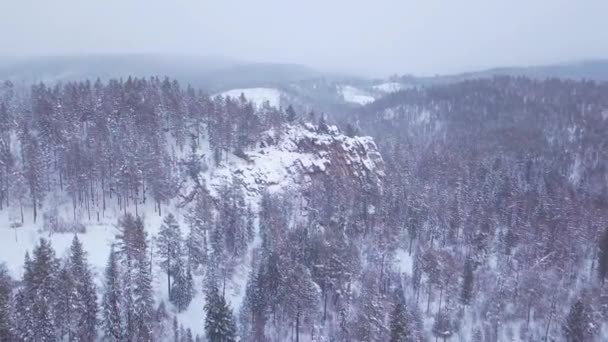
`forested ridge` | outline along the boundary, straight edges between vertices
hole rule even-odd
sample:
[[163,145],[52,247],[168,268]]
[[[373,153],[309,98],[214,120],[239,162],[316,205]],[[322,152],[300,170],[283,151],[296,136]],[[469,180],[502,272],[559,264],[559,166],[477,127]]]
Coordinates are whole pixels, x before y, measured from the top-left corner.
[[[25,256],[21,278],[0,266],[0,341],[400,341],[601,341],[607,332],[608,303],[605,282],[608,272],[608,175],[607,171],[608,87],[605,83],[501,77],[399,91],[339,117],[256,105],[244,98],[212,97],[172,80],[153,78],[35,85],[25,90],[6,82],[0,88],[0,202],[3,210],[12,212],[4,234],[33,223],[47,235]],[[330,155],[327,166],[313,168],[298,186],[255,194],[237,176],[215,188],[209,186],[208,171],[236,161],[251,166],[250,153],[275,142],[262,132],[289,134],[288,127],[299,127],[314,136],[296,147],[310,154]],[[117,212],[111,246],[103,272],[95,272],[79,239],[92,232],[92,223]],[[340,158],[360,132],[373,136],[383,157],[383,167],[353,165],[353,159]],[[68,252],[54,251],[52,241],[55,234],[75,234]],[[227,287],[242,278],[242,301],[231,301]],[[68,218],[54,204],[59,197],[67,199],[72,211]],[[185,313],[196,313],[197,328],[177,321]],[[150,214],[163,218],[159,227],[151,227]],[[331,142],[331,154],[320,148],[324,137]],[[345,123],[343,133],[330,124],[333,119]]]

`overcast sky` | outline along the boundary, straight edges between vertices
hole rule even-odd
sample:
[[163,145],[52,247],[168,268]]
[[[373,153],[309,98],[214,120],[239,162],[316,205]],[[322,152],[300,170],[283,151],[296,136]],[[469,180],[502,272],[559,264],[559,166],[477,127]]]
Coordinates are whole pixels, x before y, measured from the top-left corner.
[[320,69],[378,75],[401,73],[427,74],[448,73],[505,65],[529,65],[608,57],[608,0],[306,0],[0,0],[0,55],[34,55],[92,53],[165,53],[224,56],[248,61],[297,63],[306,64]]

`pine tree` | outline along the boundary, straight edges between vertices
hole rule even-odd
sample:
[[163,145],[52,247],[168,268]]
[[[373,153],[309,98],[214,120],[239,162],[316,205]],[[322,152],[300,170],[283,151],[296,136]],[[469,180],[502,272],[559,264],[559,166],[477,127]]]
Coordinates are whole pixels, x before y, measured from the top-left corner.
[[174,269],[174,265],[181,256],[181,248],[182,240],[180,228],[173,214],[169,213],[165,218],[156,239],[157,248],[155,248],[160,259],[160,265],[167,275],[167,288],[170,298],[171,296],[171,278],[173,277],[172,273]]
[[98,312],[97,301],[97,291],[90,268],[88,264],[87,257],[82,245],[77,236],[75,236],[70,249],[69,265],[71,276],[74,282],[75,301],[74,304],[74,316],[73,320],[76,324],[76,333],[75,338],[84,341],[92,341],[96,339],[97,312]]
[[295,341],[298,342],[300,337],[300,330],[304,321],[312,319],[317,311],[319,295],[317,286],[312,279],[310,271],[303,265],[297,263],[285,266],[285,272],[284,281],[281,287],[281,296],[285,302],[282,303],[286,312],[293,321],[295,325]]
[[390,342],[407,342],[411,341],[410,336],[410,331],[408,314],[406,310],[405,304],[401,296],[397,296],[397,302],[391,314],[390,319]]
[[351,123],[347,123],[345,130],[345,135],[349,137],[354,137],[358,135],[359,133],[358,129]]
[[24,271],[22,280],[23,286],[17,293],[15,299],[15,313],[14,317],[15,329],[14,335],[19,339],[26,341],[34,341],[34,328],[33,313],[30,309],[33,303],[34,298],[30,296],[29,290],[31,289],[32,283],[33,263],[28,252],[27,251],[24,260]]
[[211,200],[208,194],[201,188],[195,198],[195,203],[186,217],[190,230],[186,241],[188,252],[188,261],[194,271],[206,264],[208,255],[208,233],[210,226],[212,214],[210,208],[212,204]]
[[599,244],[598,267],[598,271],[600,280],[603,285],[608,274],[608,228],[606,228],[603,233],[600,239]]
[[473,262],[471,258],[467,257],[465,261],[464,267],[463,280],[460,298],[462,305],[470,305],[472,299],[473,293],[473,284],[474,280],[473,267]]
[[170,301],[177,306],[178,312],[182,312],[187,309],[194,296],[194,287],[192,273],[190,267],[184,264],[183,257],[179,256],[176,261],[173,272],[174,281],[172,285],[172,290],[170,294]]
[[292,105],[289,105],[286,110],[285,112],[286,114],[286,118],[288,122],[293,122],[296,120],[297,116],[297,115]]
[[32,260],[26,255],[23,280],[23,285],[17,296],[16,311],[17,309],[16,318],[17,325],[16,334],[19,341],[39,341],[43,342],[55,340],[57,332],[55,318],[56,312],[55,312],[57,296],[57,278],[59,263],[51,246],[45,239],[40,239],[39,243],[34,250]]
[[38,215],[38,209],[44,197],[46,187],[44,174],[46,173],[46,165],[44,159],[44,153],[42,149],[41,144],[37,136],[31,132],[27,124],[22,124],[21,127],[20,137],[22,150],[23,170],[23,174],[27,183],[28,189],[32,203],[33,215],[33,221],[36,222]]
[[10,342],[15,340],[13,334],[15,327],[13,326],[12,307],[12,289],[13,287],[12,280],[4,264],[0,264],[0,342]]
[[174,342],[179,342],[180,340],[180,334],[178,321],[176,316],[174,316],[173,321],[172,328],[173,334],[173,338]]
[[67,259],[59,272],[57,287],[57,295],[55,303],[55,313],[56,311],[55,321],[58,331],[59,338],[62,339],[67,338],[68,342],[74,339],[76,335],[76,331],[78,327],[74,318],[75,314],[73,309],[77,307],[77,294],[75,290],[75,284],[72,273],[70,270],[70,263]]
[[131,215],[127,214],[119,220],[117,241],[119,260],[124,271],[121,275],[122,279],[122,298],[120,307],[123,315],[125,338],[129,340],[134,340],[148,341],[152,338],[154,310],[154,302],[152,296],[152,280],[149,257],[147,248],[147,238],[143,222],[140,217],[135,218]]
[[258,269],[252,269],[248,277],[244,301],[240,314],[241,324],[242,330],[247,334],[243,338],[250,337],[252,340],[259,341],[265,340],[266,310],[268,309],[268,301],[264,287],[265,275],[264,268],[258,266]]
[[432,329],[433,334],[437,338],[442,338],[444,342],[450,337],[454,334],[454,330],[455,328],[453,323],[450,317],[445,311],[440,311],[435,317],[434,323]]
[[194,342],[194,340],[192,332],[190,328],[188,328],[187,330],[186,328],[186,333],[185,342]]
[[122,314],[120,307],[120,303],[122,292],[121,290],[119,269],[117,257],[113,246],[112,246],[105,270],[105,274],[102,304],[102,325],[105,338],[109,341],[117,342],[122,340],[123,337]]
[[206,297],[207,301],[205,307],[206,316],[205,319],[205,328],[207,339],[211,342],[232,342],[236,341],[236,328],[232,312],[224,297],[220,295],[217,288],[211,288]]
[[138,252],[135,262],[134,269],[135,274],[134,279],[133,302],[133,312],[135,335],[136,340],[143,341],[151,341],[153,338],[152,334],[153,330],[154,302],[153,298],[152,279],[150,264],[148,257],[146,235],[144,225],[141,218],[137,217],[135,221],[135,238],[133,242]]
[[588,328],[590,324],[590,316],[589,311],[584,302],[579,298],[571,307],[566,319],[566,321],[562,328],[565,337],[568,342],[579,342],[592,341],[592,333]]

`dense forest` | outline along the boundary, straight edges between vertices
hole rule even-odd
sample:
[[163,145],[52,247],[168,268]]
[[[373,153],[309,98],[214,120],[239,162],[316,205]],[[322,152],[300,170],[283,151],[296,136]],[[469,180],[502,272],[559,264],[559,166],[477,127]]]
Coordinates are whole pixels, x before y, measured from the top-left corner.
[[[77,82],[53,85],[37,84],[26,90],[6,82],[0,88],[0,210],[18,213],[5,228],[6,233],[33,222],[46,234],[25,257],[20,279],[0,265],[0,341],[392,341],[598,341],[607,333],[608,297],[604,283],[608,275],[608,84],[587,81],[535,80],[524,78],[498,77],[396,92],[345,115],[298,113],[291,107],[258,106],[243,98],[210,96],[172,80],[159,78]],[[247,152],[269,143],[259,138],[269,131],[286,134],[294,125],[326,137],[369,135],[375,139],[385,164],[373,178],[344,170],[355,168],[334,158],[328,168],[314,171],[304,186],[250,196],[247,186],[234,180],[212,190],[204,174],[235,159],[251,164]],[[104,271],[96,273],[79,238],[91,232],[91,223],[113,214],[115,231]],[[244,278],[242,301],[236,305],[228,300],[227,285],[237,277]],[[50,243],[57,234],[75,235],[66,257]],[[183,312],[195,312],[200,330],[177,321]],[[67,198],[72,213],[67,218],[55,204],[59,198]],[[314,141],[296,148],[313,153],[318,147]],[[160,227],[151,227],[150,213],[163,219]],[[329,123],[344,122],[343,133]],[[154,287],[162,277],[163,295]]]

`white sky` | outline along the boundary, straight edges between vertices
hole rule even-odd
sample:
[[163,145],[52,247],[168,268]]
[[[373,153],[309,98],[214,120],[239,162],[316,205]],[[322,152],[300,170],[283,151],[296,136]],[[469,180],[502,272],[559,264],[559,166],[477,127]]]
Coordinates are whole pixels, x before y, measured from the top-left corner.
[[99,53],[168,53],[194,55],[219,55],[247,61],[297,63],[306,64],[320,69],[378,75],[401,73],[427,74],[456,72],[498,66],[539,64],[608,57],[608,0],[309,0],[0,0],[0,56]]

